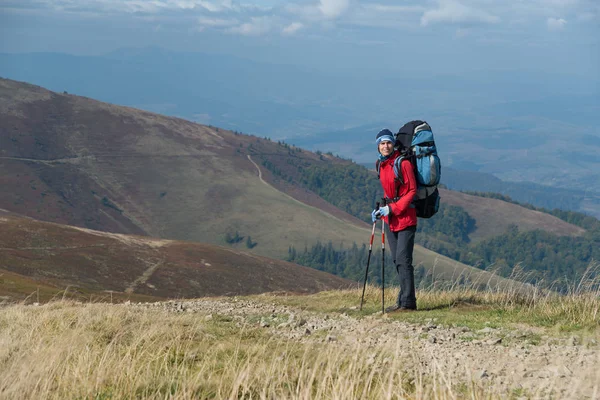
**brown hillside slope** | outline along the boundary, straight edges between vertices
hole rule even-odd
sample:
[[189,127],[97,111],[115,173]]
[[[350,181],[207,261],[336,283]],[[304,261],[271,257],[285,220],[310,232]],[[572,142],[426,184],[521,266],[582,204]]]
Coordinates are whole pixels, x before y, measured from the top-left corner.
[[[124,300],[149,301],[167,298],[187,298],[254,294],[269,292],[308,293],[341,288],[357,287],[357,283],[309,268],[244,252],[218,246],[96,231],[40,221],[6,212],[0,210],[0,301],[17,301],[27,298],[31,301],[44,301],[65,295],[70,298],[102,300]],[[430,266],[430,273],[435,281],[458,281],[462,276],[476,286],[527,291],[527,286],[459,263],[418,246],[415,250],[416,264]]]
[[[252,136],[243,135],[126,107],[112,105],[77,96],[55,93],[36,86],[0,78],[0,186],[0,207],[37,219],[111,232],[139,234],[165,238],[223,244],[225,234],[238,231],[259,244],[251,251],[268,256],[284,258],[289,244],[301,248],[319,240],[350,243],[364,243],[365,237],[345,234],[347,223],[363,228],[364,223],[333,206],[315,194],[296,185],[286,183],[286,176],[300,182],[298,167],[349,162],[326,155],[319,155]],[[561,235],[580,235],[584,230],[552,216],[505,202],[443,190],[443,203],[464,207],[477,221],[477,229],[471,236],[474,242],[504,232],[509,225],[516,224],[521,230],[542,229]],[[282,173],[277,180],[263,164],[268,162]]]
[[[0,183],[6,190],[0,191],[0,207],[38,219],[111,232],[141,234],[164,238],[224,244],[225,234],[238,231],[259,244],[251,251],[267,256],[284,257],[290,244],[302,247],[320,241],[365,241],[346,234],[348,222],[362,224],[358,220],[334,207],[308,191],[298,188],[293,191],[303,202],[284,195],[259,177],[260,157],[266,154],[288,154],[288,149],[268,140],[221,130],[125,107],[120,107],[76,96],[57,94],[35,86],[8,80],[0,80]],[[318,160],[316,155],[304,151],[303,157]]]
[[550,232],[560,236],[575,236],[582,235],[585,230],[551,215],[537,211],[531,210],[521,206],[501,200],[470,195],[459,192],[441,189],[440,194],[444,203],[450,205],[462,207],[476,220],[476,230],[469,235],[474,242],[504,233],[510,225],[517,225],[520,231],[526,231],[538,229]]
[[[0,300],[17,300],[38,295],[43,300],[62,295],[64,289],[68,288],[69,297],[88,298],[92,295],[107,300],[107,291],[116,299],[130,298],[145,301],[161,298],[189,298],[206,296],[237,295],[279,291],[298,293],[309,293],[338,288],[356,287],[357,283],[306,267],[220,246],[104,232],[39,221],[0,210]],[[433,280],[458,282],[462,277],[476,286],[521,290],[527,286],[462,264],[421,247],[415,247],[415,263],[428,268]]]
[[[282,146],[267,140],[195,124],[191,122],[100,102],[81,97],[54,93],[39,87],[0,78],[0,184],[4,189],[0,194],[0,207],[38,219],[110,232],[142,234],[165,238],[223,244],[224,234],[239,231],[260,244],[253,251],[267,256],[282,257],[290,244],[300,248],[317,240],[348,241],[340,227],[333,226],[343,221],[363,227],[363,223],[301,187],[285,183],[285,175],[299,181],[298,166],[349,162],[336,158]],[[561,235],[579,235],[582,229],[549,215],[497,200],[442,190],[443,203],[464,207],[477,221],[477,229],[471,236],[475,241],[504,232],[511,223],[522,230],[541,229]],[[274,179],[264,162],[274,164],[284,179]],[[360,237],[349,241],[365,242]],[[281,190],[291,196],[282,196]]]
[[106,295],[106,291],[114,291],[122,297],[132,294],[138,299],[172,298],[254,294],[279,291],[299,293],[313,293],[318,291],[349,287],[356,284],[344,279],[320,271],[286,262],[212,245],[156,239],[146,237],[102,232],[39,221],[0,212],[0,296],[8,296],[15,301],[31,294],[40,286],[43,300],[56,294],[69,286],[72,293]]
[[[258,244],[248,251],[273,258],[285,258],[290,244],[299,249],[310,247],[318,241],[348,246],[367,242],[370,234],[369,226],[328,203],[313,193],[297,186],[283,184],[273,187],[275,180],[263,163],[272,162],[281,171],[280,182],[300,166],[349,162],[326,155],[320,155],[252,136],[243,135],[126,107],[117,106],[82,97],[55,93],[33,85],[0,79],[0,186],[0,208],[41,220],[117,233],[135,234],[167,239],[225,244],[225,235],[238,233]],[[480,271],[416,246],[414,263],[453,276],[466,271],[479,275]],[[234,247],[246,251],[245,240]]]

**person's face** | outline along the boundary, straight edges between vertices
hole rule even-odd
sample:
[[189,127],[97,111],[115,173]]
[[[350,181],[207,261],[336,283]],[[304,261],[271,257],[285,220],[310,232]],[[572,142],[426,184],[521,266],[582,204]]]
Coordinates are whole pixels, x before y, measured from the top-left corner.
[[379,146],[379,151],[384,157],[387,156],[391,155],[393,151],[393,143],[390,141],[383,141],[379,143],[378,148]]

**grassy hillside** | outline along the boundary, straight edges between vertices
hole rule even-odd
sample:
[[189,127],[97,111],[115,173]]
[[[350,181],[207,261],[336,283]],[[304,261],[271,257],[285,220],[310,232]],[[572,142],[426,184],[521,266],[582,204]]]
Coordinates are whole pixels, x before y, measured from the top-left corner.
[[[290,244],[300,248],[330,241],[337,246],[366,243],[370,235],[369,225],[336,207],[309,189],[294,182],[293,175],[301,167],[351,166],[350,162],[329,155],[317,154],[265,139],[246,135],[71,95],[54,93],[36,86],[0,79],[0,182],[5,189],[0,194],[0,208],[42,220],[108,232],[143,235],[159,238],[226,245],[225,238],[236,233],[257,244],[249,250],[243,240],[232,248],[274,258],[285,258]],[[451,274],[467,267],[445,257],[438,257],[418,247],[415,261],[430,268],[435,264],[439,271],[447,267]]]
[[89,300],[117,301],[124,298],[141,301],[171,298],[185,298],[206,296],[251,294],[280,291],[298,293],[312,293],[323,290],[353,286],[353,282],[309,268],[244,252],[207,244],[157,239],[146,237],[103,232],[39,221],[0,213],[0,296],[6,301],[12,302],[28,298],[29,302],[43,302],[55,298],[71,298]]
[[[223,295],[237,295],[269,292],[310,293],[333,288],[357,287],[362,279],[362,270],[354,282],[323,272],[283,261],[263,257],[238,249],[205,244],[103,232],[39,221],[7,213],[0,213],[0,296],[6,301],[13,302],[27,298],[31,301],[47,301],[54,298],[70,298],[103,301],[123,299],[141,300]],[[527,286],[457,262],[418,246],[415,250],[415,266],[428,270],[428,281],[455,281],[462,279],[478,286],[520,290],[528,290]],[[377,261],[373,260],[372,275],[378,275]],[[387,273],[392,275],[393,267],[388,263]],[[396,284],[395,280],[388,278],[388,284]]]
[[[303,203],[283,195],[259,178],[259,169],[250,157],[260,154],[287,154],[287,150],[267,140],[195,124],[190,122],[99,102],[80,97],[53,93],[38,87],[2,79],[0,83],[0,111],[2,118],[0,141],[0,179],[5,189],[0,195],[0,207],[39,219],[105,231],[151,235],[157,237],[222,244],[226,233],[237,230],[243,235],[250,235],[258,244],[252,251],[267,256],[282,256],[290,243],[309,244],[321,239],[338,241],[347,240],[345,221],[358,222],[309,192],[303,193]],[[319,160],[315,154],[306,153],[305,158]],[[318,206],[328,214],[320,210],[307,204]]]
[[463,208],[467,212],[476,220],[475,230],[468,237],[474,242],[493,237],[506,231],[510,225],[516,225],[520,231],[542,230],[560,236],[580,236],[586,231],[575,225],[566,222],[554,216],[538,211],[531,210],[518,205],[497,199],[475,196],[455,191],[441,189],[442,201],[446,204]]
[[[7,189],[0,194],[0,207],[39,219],[119,233],[147,234],[157,237],[218,243],[227,231],[238,229],[245,235],[260,237],[256,251],[266,255],[281,255],[271,243],[280,241],[303,245],[297,240],[315,243],[316,236],[293,231],[300,220],[313,227],[313,222],[298,202],[278,192],[282,190],[295,199],[320,209],[344,221],[358,223],[357,219],[333,206],[305,179],[307,170],[333,171],[337,168],[352,173],[353,164],[330,155],[310,152],[285,144],[124,107],[116,106],[81,97],[51,92],[39,87],[3,79],[0,83],[0,114],[3,118],[0,127],[0,180]],[[445,203],[462,205],[478,219],[474,238],[487,237],[509,224],[516,224],[522,230],[541,229],[578,235],[580,228],[563,224],[555,218],[516,206],[449,191],[444,194]],[[367,216],[380,190],[375,179],[368,179],[376,192],[367,197],[360,209]],[[331,194],[342,196],[357,189],[347,186]],[[323,232],[322,218],[316,218],[316,232]],[[284,225],[291,235],[280,234],[278,226]],[[264,181],[278,189],[273,191]],[[504,212],[488,212],[497,208]]]
[[[370,235],[369,225],[364,222],[381,191],[374,174],[357,165],[329,154],[314,153],[283,143],[229,131],[71,95],[54,93],[35,86],[8,80],[0,80],[0,182],[5,190],[0,193],[0,208],[41,220],[108,232],[141,235],[164,239],[190,241],[229,246],[263,256],[284,259],[290,247],[309,249],[317,243],[330,243],[339,248],[366,243]],[[546,214],[508,203],[446,191],[442,194],[446,205],[456,204],[469,210],[476,220],[475,229],[469,233],[471,241],[485,240],[505,232],[512,223],[522,230],[541,229],[560,234],[581,235],[582,229]],[[415,251],[415,264],[424,266],[429,272],[434,267],[451,275],[472,270],[448,258],[435,256],[419,247]],[[434,249],[439,252],[447,238],[436,238]],[[475,264],[473,257],[461,258],[448,251],[448,256]],[[231,245],[226,239],[234,235],[243,239]],[[428,236],[420,233],[421,243],[428,243]]]

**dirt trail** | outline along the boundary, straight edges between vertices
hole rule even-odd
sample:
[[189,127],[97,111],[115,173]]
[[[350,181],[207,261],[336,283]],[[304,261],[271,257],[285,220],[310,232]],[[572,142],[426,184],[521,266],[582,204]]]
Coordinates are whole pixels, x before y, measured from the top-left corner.
[[8,157],[2,156],[0,159],[12,160],[30,162],[42,163],[45,164],[50,165],[58,163],[58,164],[63,163],[75,163],[84,158],[94,158],[90,156],[79,156],[57,159],[36,159],[21,157]]
[[88,233],[94,235],[113,239],[117,240],[127,245],[147,247],[156,248],[162,247],[174,242],[173,240],[165,239],[158,239],[150,237],[144,237],[125,234],[121,234],[94,230],[73,226],[69,226],[69,228],[77,230]]
[[281,191],[274,187],[262,178],[262,172],[259,166],[252,159],[250,155],[247,155],[247,157],[251,163],[255,166],[258,172],[258,176],[260,181],[274,190],[278,191],[283,196],[296,203],[300,204],[305,207],[313,209],[323,214],[330,219],[334,219],[342,223],[346,222],[337,217],[333,215],[328,213],[321,209],[307,204],[302,202],[291,196]]
[[126,288],[125,293],[133,293],[136,288],[140,285],[141,285],[145,284],[152,275],[163,263],[163,261],[160,261],[152,265],[140,276]]
[[417,370],[433,375],[443,376],[450,382],[457,383],[474,384],[503,398],[523,399],[527,398],[600,399],[600,350],[596,339],[586,339],[585,344],[577,336],[558,338],[545,336],[534,328],[522,327],[497,329],[489,327],[479,330],[438,325],[434,319],[422,324],[414,324],[398,321],[381,314],[358,318],[346,314],[332,313],[326,314],[304,311],[297,308],[234,298],[230,299],[204,299],[177,302],[134,304],[129,306],[162,309],[166,312],[194,312],[203,315],[226,315],[233,318],[240,327],[246,324],[257,324],[275,335],[288,340],[303,342],[320,342],[339,347],[341,351],[351,351],[357,347],[368,348],[378,351],[401,351],[406,361],[404,368],[408,373]]

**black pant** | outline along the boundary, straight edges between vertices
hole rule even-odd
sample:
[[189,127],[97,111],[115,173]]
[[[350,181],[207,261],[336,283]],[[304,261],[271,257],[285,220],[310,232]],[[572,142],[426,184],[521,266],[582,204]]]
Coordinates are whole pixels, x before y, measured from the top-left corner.
[[400,283],[400,290],[397,301],[398,306],[412,309],[416,309],[415,280],[414,282],[413,252],[416,226],[412,226],[400,231],[394,232],[390,231],[389,227],[386,223],[386,234],[388,238],[388,243],[390,250],[398,275]]

